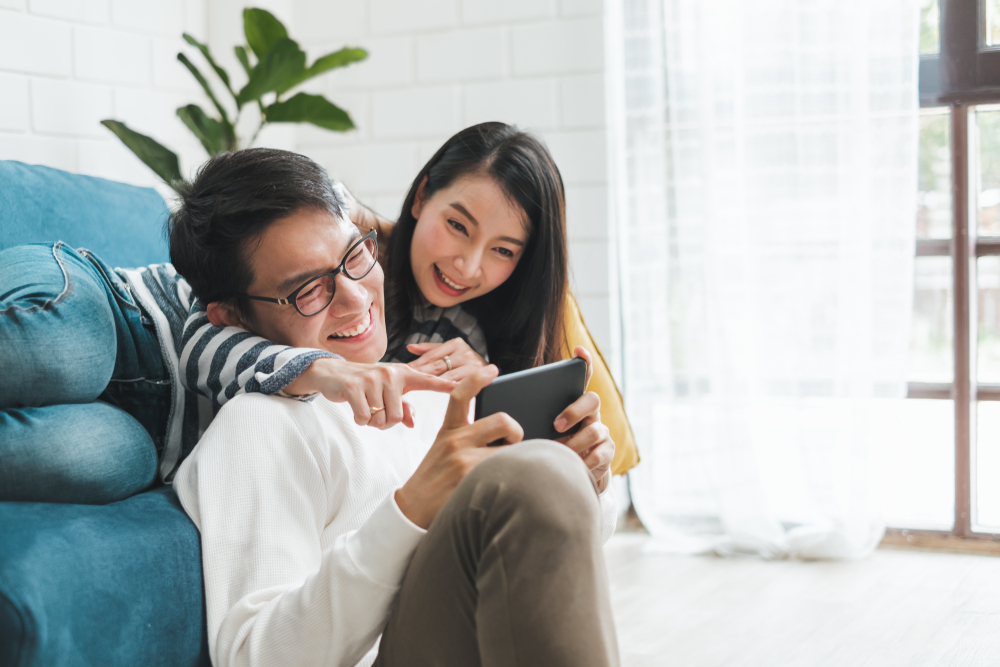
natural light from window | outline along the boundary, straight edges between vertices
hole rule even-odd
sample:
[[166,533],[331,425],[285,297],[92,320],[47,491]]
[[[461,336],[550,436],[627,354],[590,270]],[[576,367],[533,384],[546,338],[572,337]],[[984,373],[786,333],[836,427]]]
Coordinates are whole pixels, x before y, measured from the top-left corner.
[[[939,53],[939,9],[938,0],[921,0],[921,17],[920,50],[921,55],[927,55]],[[995,4],[997,0],[990,0],[991,4]]]

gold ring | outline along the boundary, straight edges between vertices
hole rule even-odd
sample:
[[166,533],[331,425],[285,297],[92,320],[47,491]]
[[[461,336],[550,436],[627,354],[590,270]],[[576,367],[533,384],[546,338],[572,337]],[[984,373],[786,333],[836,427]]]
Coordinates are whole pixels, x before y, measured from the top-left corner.
[[384,410],[386,408],[382,407],[375,407],[369,406],[370,410],[370,411],[374,416],[374,414]]
[[450,371],[454,368],[453,367],[450,358],[448,355],[444,355],[443,359],[447,366],[447,370]]

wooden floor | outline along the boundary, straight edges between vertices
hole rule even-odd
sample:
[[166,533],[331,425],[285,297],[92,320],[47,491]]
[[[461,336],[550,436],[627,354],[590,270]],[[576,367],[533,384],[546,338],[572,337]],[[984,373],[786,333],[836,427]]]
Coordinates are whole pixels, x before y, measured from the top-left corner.
[[642,533],[617,533],[606,547],[623,667],[681,666],[690,667],[849,667],[1000,666],[1000,557],[882,549],[866,560],[851,562],[764,561],[759,559],[674,556],[643,552],[648,536]]

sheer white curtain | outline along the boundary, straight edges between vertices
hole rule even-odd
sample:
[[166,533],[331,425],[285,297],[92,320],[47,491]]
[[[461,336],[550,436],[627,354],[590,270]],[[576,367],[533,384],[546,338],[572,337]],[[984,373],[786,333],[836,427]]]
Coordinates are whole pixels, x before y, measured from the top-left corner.
[[643,462],[629,477],[635,506],[659,548],[686,552],[755,553],[768,557],[856,557],[871,551],[883,535],[874,452],[873,412],[879,397],[904,397],[912,294],[918,134],[918,6],[913,0],[616,0],[608,7],[613,139],[623,315],[624,387]]

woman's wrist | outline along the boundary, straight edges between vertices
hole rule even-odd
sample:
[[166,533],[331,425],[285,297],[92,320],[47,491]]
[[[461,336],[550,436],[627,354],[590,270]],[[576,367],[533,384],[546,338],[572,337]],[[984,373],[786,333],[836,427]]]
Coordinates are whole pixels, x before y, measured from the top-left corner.
[[304,369],[300,375],[283,389],[285,393],[296,396],[303,396],[320,393],[323,386],[322,380],[330,369],[330,365],[341,360],[328,357],[322,357],[313,361]]

